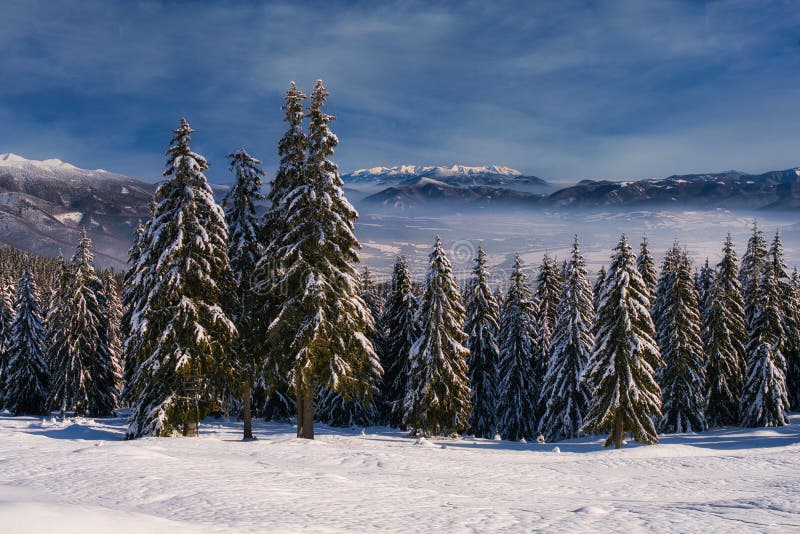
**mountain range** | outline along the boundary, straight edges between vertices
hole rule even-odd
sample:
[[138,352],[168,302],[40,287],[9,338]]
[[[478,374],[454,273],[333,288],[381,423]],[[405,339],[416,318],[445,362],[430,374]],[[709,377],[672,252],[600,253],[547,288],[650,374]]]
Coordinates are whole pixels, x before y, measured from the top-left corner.
[[[504,206],[557,209],[644,206],[750,209],[795,209],[800,207],[800,168],[754,175],[735,171],[712,174],[677,175],[666,178],[631,181],[583,180],[572,186],[556,190],[553,185],[539,178],[502,166],[470,167],[457,165],[446,167],[404,165],[360,170],[341,175],[348,190],[365,192],[355,204],[380,209],[403,209],[421,205]],[[61,251],[69,258],[78,240],[81,228],[86,227],[94,242],[98,265],[124,267],[137,218],[146,217],[156,184],[100,169],[92,170],[81,169],[57,159],[31,160],[12,154],[0,154],[0,246],[13,246],[53,257]],[[228,187],[212,185],[218,200]]]

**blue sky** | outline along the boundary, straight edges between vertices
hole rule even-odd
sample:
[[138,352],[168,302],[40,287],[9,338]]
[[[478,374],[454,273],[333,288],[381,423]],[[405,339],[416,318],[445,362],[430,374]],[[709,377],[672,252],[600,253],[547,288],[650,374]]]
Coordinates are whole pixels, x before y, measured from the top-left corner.
[[645,177],[733,168],[756,172],[800,165],[800,4],[796,1],[679,2],[638,0],[616,1],[345,2],[115,2],[100,0],[66,2],[5,0],[0,21],[0,150],[39,159],[57,157],[83,167],[108,169],[152,180],[159,178],[169,134],[183,115],[196,130],[194,147],[211,161],[210,178],[223,181],[228,170],[224,154],[244,145],[274,173],[277,142],[283,131],[280,103],[290,79],[308,92],[320,77],[331,93],[328,111],[338,117],[333,126],[341,142],[335,158],[343,171],[369,166],[401,164],[503,164],[550,179]]

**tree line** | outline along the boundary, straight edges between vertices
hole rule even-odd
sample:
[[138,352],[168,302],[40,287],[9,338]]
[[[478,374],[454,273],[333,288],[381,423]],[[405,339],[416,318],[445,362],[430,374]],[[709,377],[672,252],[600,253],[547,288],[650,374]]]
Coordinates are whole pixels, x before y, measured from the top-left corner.
[[720,264],[695,271],[686,251],[675,242],[658,270],[646,240],[635,254],[625,234],[592,285],[576,236],[570,256],[560,264],[546,254],[532,284],[518,255],[504,290],[493,287],[485,254],[479,246],[472,275],[461,288],[440,239],[436,237],[424,282],[414,283],[404,258],[397,258],[389,284],[377,284],[368,269],[357,272],[359,244],[353,229],[358,214],[345,197],[336,165],[330,160],[339,141],[329,128],[334,118],[323,110],[329,95],[319,80],[309,98],[292,83],[282,107],[287,128],[277,147],[281,163],[264,196],[262,163],[242,149],[228,155],[235,183],[219,207],[204,176],[209,162],[190,148],[192,128],[182,119],[168,147],[164,182],[156,190],[148,218],[138,225],[119,299],[112,273],[96,274],[85,232],[71,262],[60,260],[44,318],[29,262],[20,275],[12,307],[8,283],[0,296],[3,402],[11,412],[106,415],[119,405],[131,406],[127,438],[197,434],[198,422],[211,413],[236,413],[244,419],[244,439],[252,439],[251,417],[296,421],[298,437],[313,439],[315,420],[338,426],[390,425],[423,435],[463,433],[492,438],[557,441],[585,435],[608,434],[606,445],[621,447],[625,434],[642,443],[656,443],[659,433],[697,431],[721,425],[774,426],[787,424],[786,411],[800,405],[800,279],[786,267],[778,233],[770,245],[756,225],[740,263],[728,235]]

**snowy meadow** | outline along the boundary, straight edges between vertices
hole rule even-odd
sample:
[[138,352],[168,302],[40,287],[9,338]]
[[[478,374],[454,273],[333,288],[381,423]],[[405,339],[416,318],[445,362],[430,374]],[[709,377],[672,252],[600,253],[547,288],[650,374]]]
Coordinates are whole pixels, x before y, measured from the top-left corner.
[[126,418],[72,419],[65,421],[3,415],[0,419],[0,524],[5,532],[79,533],[92,532],[147,533],[160,532],[373,532],[413,530],[460,532],[520,531],[567,532],[789,532],[800,528],[800,509],[796,491],[800,478],[800,417],[792,416],[790,426],[766,429],[723,428],[703,433],[664,436],[657,446],[636,446],[634,442],[621,451],[602,449],[600,439],[584,438],[554,444],[520,443],[474,439],[413,441],[401,432],[381,427],[347,430],[322,426],[315,441],[295,439],[292,425],[255,422],[257,441],[241,442],[241,423],[209,419],[202,424],[199,438],[123,440]]

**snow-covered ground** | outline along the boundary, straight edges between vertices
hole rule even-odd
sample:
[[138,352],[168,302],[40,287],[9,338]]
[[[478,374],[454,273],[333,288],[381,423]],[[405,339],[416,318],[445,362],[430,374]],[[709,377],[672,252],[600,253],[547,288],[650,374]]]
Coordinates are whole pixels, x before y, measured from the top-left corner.
[[122,442],[123,419],[57,421],[2,415],[0,421],[0,532],[143,532],[430,531],[434,532],[501,531],[593,532],[597,531],[724,532],[763,531],[788,532],[800,529],[800,415],[792,417],[791,426],[775,429],[724,429],[701,434],[665,436],[657,446],[630,446],[622,451],[601,449],[599,439],[584,439],[556,444],[524,444],[471,439],[427,441],[421,444],[389,429],[344,430],[321,427],[317,441],[296,440],[289,425],[257,422],[255,428],[259,441],[241,442],[240,423],[208,420],[200,438],[146,439]]

